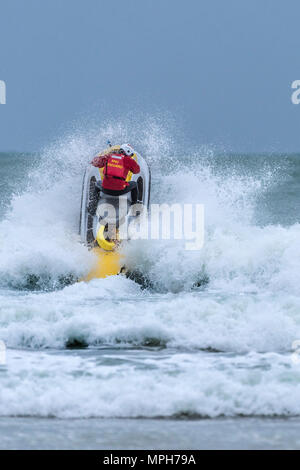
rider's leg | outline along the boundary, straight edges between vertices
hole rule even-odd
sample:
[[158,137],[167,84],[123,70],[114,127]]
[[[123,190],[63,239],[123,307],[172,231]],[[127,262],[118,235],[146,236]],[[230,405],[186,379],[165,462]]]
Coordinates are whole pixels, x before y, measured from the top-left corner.
[[138,200],[138,193],[137,186],[136,186],[132,189],[131,194],[132,205],[136,204]]
[[133,181],[130,181],[128,187],[127,186],[128,192],[130,191],[131,193],[131,197],[132,205],[136,204],[138,200],[138,194],[137,183]]

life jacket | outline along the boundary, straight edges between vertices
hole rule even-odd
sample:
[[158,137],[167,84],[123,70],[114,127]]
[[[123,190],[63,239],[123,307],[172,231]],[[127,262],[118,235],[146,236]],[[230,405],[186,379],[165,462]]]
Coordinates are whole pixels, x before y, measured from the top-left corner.
[[105,166],[104,172],[104,176],[110,178],[119,179],[125,181],[129,171],[124,165],[124,156],[120,155],[110,155],[107,159]]

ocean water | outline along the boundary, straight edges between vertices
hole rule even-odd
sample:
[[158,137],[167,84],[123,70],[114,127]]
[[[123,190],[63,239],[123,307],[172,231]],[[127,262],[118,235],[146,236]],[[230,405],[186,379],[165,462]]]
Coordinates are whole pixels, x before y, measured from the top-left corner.
[[78,231],[81,184],[84,167],[94,153],[105,145],[104,134],[127,141],[128,135],[120,128],[90,134],[72,133],[37,154],[0,154],[0,338],[7,346],[7,364],[0,366],[0,448],[299,448],[300,384],[300,365],[292,343],[300,337],[300,155],[248,155],[218,154],[207,148],[192,150],[180,149],[158,134],[143,132],[137,146],[149,161],[152,171],[152,202],[202,203],[205,207],[205,243],[201,251],[189,252],[179,240],[131,241],[124,249],[127,267],[141,274],[136,280],[118,276],[89,282],[76,282],[90,269],[94,256],[79,242]]

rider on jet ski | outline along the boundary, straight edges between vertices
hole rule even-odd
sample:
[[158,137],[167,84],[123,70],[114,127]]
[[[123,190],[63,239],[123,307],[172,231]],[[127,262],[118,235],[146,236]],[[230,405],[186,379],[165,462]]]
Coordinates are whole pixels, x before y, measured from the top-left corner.
[[94,166],[100,168],[104,168],[103,175],[103,182],[97,184],[97,189],[108,195],[119,196],[131,192],[131,196],[132,204],[137,203],[138,196],[137,183],[132,181],[128,182],[126,181],[129,171],[135,174],[140,173],[140,167],[136,161],[132,158],[135,152],[131,146],[127,144],[124,144],[117,150],[103,156],[96,156],[91,163]]

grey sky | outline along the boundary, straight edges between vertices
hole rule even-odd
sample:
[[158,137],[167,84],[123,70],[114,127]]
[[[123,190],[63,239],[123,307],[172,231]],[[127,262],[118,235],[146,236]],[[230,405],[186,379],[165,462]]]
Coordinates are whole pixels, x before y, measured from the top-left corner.
[[299,32],[300,2],[294,0],[39,0],[0,0],[0,80],[5,80],[7,87],[7,105],[0,105],[0,150],[34,150],[61,133],[70,122],[82,115],[98,114],[99,123],[109,109],[110,116],[126,114],[135,110],[150,113],[160,111],[170,113],[194,144],[211,143],[235,151],[300,151],[300,107],[291,103],[291,82],[300,78],[300,36]]

